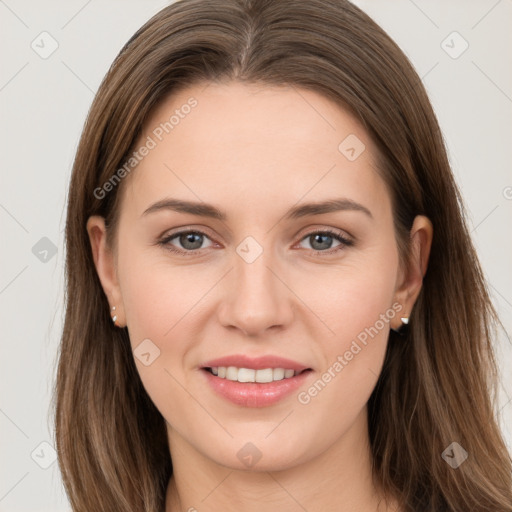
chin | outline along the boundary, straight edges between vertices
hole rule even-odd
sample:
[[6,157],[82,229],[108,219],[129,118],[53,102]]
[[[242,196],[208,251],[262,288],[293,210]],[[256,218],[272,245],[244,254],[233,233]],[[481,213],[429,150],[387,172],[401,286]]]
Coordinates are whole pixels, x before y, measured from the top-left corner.
[[216,450],[214,453],[209,454],[211,459],[216,463],[233,470],[254,472],[281,471],[290,469],[304,462],[308,459],[308,454],[305,452],[304,439],[297,439],[297,444],[290,444],[290,439],[287,435],[287,445],[284,445],[284,438],[276,436],[274,440],[265,439],[266,434],[259,436],[244,436],[230,440],[229,445],[224,447],[223,451]]

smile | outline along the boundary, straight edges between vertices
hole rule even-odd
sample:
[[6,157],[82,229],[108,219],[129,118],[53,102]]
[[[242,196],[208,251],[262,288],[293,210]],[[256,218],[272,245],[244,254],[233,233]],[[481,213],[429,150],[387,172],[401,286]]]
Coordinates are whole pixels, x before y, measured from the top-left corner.
[[212,374],[220,378],[235,381],[247,383],[267,383],[291,378],[302,372],[291,369],[279,368],[251,369],[249,368],[238,368],[234,366],[221,366],[217,367],[207,368]]

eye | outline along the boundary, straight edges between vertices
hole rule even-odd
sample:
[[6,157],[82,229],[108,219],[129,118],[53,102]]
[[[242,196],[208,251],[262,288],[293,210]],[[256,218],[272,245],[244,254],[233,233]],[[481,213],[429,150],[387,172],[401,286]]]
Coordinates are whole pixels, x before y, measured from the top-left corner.
[[[192,255],[204,248],[212,246],[211,240],[205,233],[195,230],[186,230],[168,235],[158,242],[159,245],[173,252],[185,255]],[[309,242],[313,251],[318,254],[321,253],[330,254],[338,251],[353,245],[353,241],[340,233],[332,230],[319,231],[311,232],[301,239],[301,242],[305,241]],[[210,245],[203,247],[204,240],[210,241]],[[333,246],[333,242],[338,242],[338,245]]]
[[[301,241],[307,241],[311,244],[311,249],[318,253],[331,253],[345,248],[345,247],[353,245],[353,241],[344,236],[340,233],[330,230],[320,231],[312,232],[305,236]],[[333,241],[337,241],[339,245],[335,245],[332,249]]]
[[[206,234],[200,231],[182,231],[168,236],[161,240],[158,244],[173,252],[176,252],[182,254],[193,253],[203,248],[202,246],[205,239],[210,240]],[[175,239],[179,247],[172,243]]]

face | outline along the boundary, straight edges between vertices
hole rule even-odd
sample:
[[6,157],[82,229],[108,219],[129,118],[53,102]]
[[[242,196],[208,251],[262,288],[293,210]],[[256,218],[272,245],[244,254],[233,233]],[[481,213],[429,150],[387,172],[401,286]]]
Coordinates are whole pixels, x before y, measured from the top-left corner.
[[[389,192],[376,169],[375,148],[362,126],[344,110],[317,93],[295,88],[232,84],[200,84],[174,94],[156,109],[135,147],[148,147],[135,170],[125,178],[111,281],[103,271],[102,282],[111,304],[115,304],[119,323],[127,326],[138,370],[147,392],[167,422],[171,447],[187,446],[197,455],[231,468],[246,468],[250,458],[259,458],[257,469],[285,469],[316,457],[340,441],[364,416],[366,405],[382,367],[390,327],[397,327],[411,305],[400,268]],[[322,207],[306,206],[330,202]]]

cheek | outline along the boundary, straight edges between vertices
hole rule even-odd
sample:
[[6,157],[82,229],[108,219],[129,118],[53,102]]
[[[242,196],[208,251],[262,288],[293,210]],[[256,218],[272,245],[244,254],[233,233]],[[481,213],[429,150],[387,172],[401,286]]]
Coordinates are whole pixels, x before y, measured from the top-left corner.
[[[141,251],[134,247],[131,253],[124,252],[131,255],[119,261],[119,274],[124,307],[132,345],[145,338],[160,340],[160,344],[168,339],[175,338],[175,333],[180,330],[182,321],[188,319],[187,315],[194,313],[194,309],[200,306],[201,299],[211,286],[209,279],[214,282],[214,277],[183,266],[173,266],[166,260],[165,256],[156,258],[148,252]],[[176,345],[173,340],[173,349],[179,349],[179,340]]]
[[196,316],[201,309],[201,299],[216,280],[213,275],[211,285],[204,274],[200,277],[197,272],[180,267],[172,267],[165,258],[156,258],[135,247],[125,246],[124,258],[119,260],[119,277],[130,340],[133,351],[135,363],[144,388],[157,408],[170,423],[182,426],[182,430],[186,431],[186,427],[197,412],[182,414],[191,409],[190,394],[186,391],[187,383],[187,358],[194,346],[194,323]]
[[[198,266],[172,265],[164,252],[156,256],[154,248],[146,251],[126,243],[122,253],[125,257],[119,258],[118,271],[130,340],[137,368],[145,389],[159,410],[168,418],[178,418],[181,412],[190,408],[190,395],[184,390],[183,385],[188,386],[189,371],[193,363],[197,361],[197,348],[200,344],[202,327],[204,323],[203,313],[208,301],[207,293],[223,275],[205,268],[201,271]],[[150,353],[145,357],[138,356]]]
[[[386,331],[394,314],[392,307],[395,290],[398,255],[391,247],[374,254],[365,255],[338,266],[319,270],[313,275],[309,272],[298,272],[293,281],[296,291],[305,301],[310,309],[329,328],[324,332],[328,335],[320,338],[326,342],[325,352],[331,355],[349,347],[351,341],[363,333],[359,338],[364,338],[364,332],[377,324],[378,331]],[[382,315],[386,315],[384,326],[381,321]]]
[[385,356],[389,331],[389,322],[396,315],[392,305],[393,287],[394,281],[386,274],[370,273],[364,277],[343,280],[343,285],[332,294],[324,297],[324,310],[318,314],[327,318],[326,322],[336,335],[319,338],[319,343],[323,357],[323,364],[308,387],[304,388],[297,397],[299,415],[308,426],[311,432],[323,432],[323,439],[315,441],[324,447],[334,442],[343,433],[348,431],[355,420],[367,404],[380,374]]
[[303,289],[302,293],[308,297],[308,304],[318,317],[322,319],[331,331],[327,336],[315,337],[321,348],[323,366],[318,377],[322,380],[310,393],[306,389],[306,394],[315,401],[320,410],[327,410],[339,413],[340,417],[351,417],[364,406],[371,393],[380,373],[386,352],[390,323],[397,314],[393,307],[398,259],[398,252],[391,246],[360,258],[356,263],[330,270],[323,275],[318,275],[314,281],[309,278],[302,277]]

